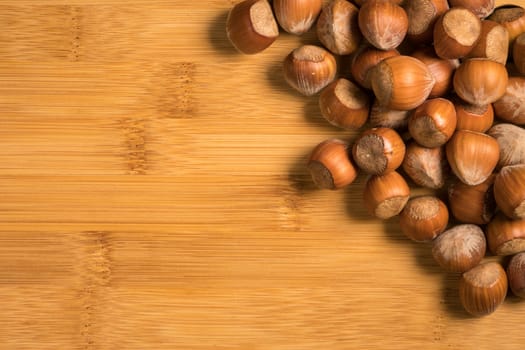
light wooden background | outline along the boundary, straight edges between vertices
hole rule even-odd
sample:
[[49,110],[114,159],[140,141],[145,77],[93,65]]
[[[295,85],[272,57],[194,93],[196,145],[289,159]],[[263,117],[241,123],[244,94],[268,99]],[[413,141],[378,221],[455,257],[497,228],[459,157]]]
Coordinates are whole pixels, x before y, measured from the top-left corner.
[[301,39],[284,34],[270,49],[257,56],[241,56],[232,50],[224,35],[225,17],[235,0],[184,1],[180,0],[0,0],[0,349],[363,349],[524,348],[525,303],[510,297],[495,315],[481,319],[468,318],[458,303],[457,276],[444,274],[433,262],[428,245],[411,243],[401,235],[395,219],[383,223],[369,217],[360,203],[365,176],[342,192],[318,191],[312,185],[303,165],[312,146],[329,137],[353,138],[354,134],[333,128],[320,118],[316,98],[303,98],[284,85],[280,70],[283,57],[298,44],[316,41],[312,33]]

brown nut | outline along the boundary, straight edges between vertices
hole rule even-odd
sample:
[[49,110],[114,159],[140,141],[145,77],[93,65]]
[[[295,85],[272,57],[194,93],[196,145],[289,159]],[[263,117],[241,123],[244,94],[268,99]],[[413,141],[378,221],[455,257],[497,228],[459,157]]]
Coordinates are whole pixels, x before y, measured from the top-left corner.
[[401,175],[395,171],[392,171],[384,175],[376,176],[371,176],[368,180],[366,184],[363,197],[365,206],[371,214],[381,219],[387,219],[399,214],[406,204],[410,195],[410,190],[408,185]]
[[509,286],[513,293],[517,296],[521,298],[525,298],[525,252],[520,253],[512,257],[507,268],[507,274]]
[[370,97],[355,84],[348,80],[341,78],[330,84],[321,92],[319,102],[321,113],[325,119],[335,126],[347,129],[357,129],[363,126],[367,120],[370,107]]
[[281,27],[288,33],[299,35],[306,33],[313,25],[322,9],[322,0],[273,0],[273,6],[276,18]]
[[453,80],[453,84],[456,94],[467,102],[474,105],[487,105],[501,98],[505,93],[508,81],[508,74],[504,65],[488,59],[474,58],[465,61],[456,69]]
[[497,175],[494,184],[494,194],[496,202],[501,211],[508,217],[512,219],[525,219],[525,165],[522,164],[503,167]]
[[240,52],[246,54],[255,54],[260,52],[269,47],[277,38],[279,34],[279,30],[270,5],[267,0],[245,0],[235,5],[229,13],[226,26],[228,38],[234,47]]
[[329,52],[321,47],[310,45],[304,45],[292,51],[286,58],[283,65],[284,71],[284,78],[289,85],[304,95],[309,96],[313,95],[320,91],[334,80],[337,72],[337,65],[334,56]]
[[395,49],[386,51],[377,49],[369,46],[364,46],[354,54],[351,64],[351,73],[356,82],[367,89],[371,89],[371,77],[370,73],[372,68],[376,66],[380,62],[388,57],[399,56],[399,52]]
[[492,126],[494,119],[494,112],[492,104],[484,105],[479,105],[479,106],[470,104],[456,97],[453,101],[456,111],[456,120],[457,118],[456,130],[467,130],[484,133]]
[[500,151],[498,166],[503,167],[509,165],[525,164],[525,130],[512,124],[504,123],[494,125],[494,126],[488,130],[487,134],[496,139],[498,143]]
[[394,49],[401,44],[406,35],[408,27],[408,18],[406,13],[402,7],[390,1],[374,0],[370,0],[361,6],[358,17],[358,21],[359,27],[364,37],[375,47],[382,50],[389,50]]
[[413,57],[401,55],[384,59],[376,66],[371,70],[371,84],[375,95],[380,104],[391,109],[402,110],[410,110],[415,108],[422,104],[428,97],[435,83],[435,79],[426,65]]
[[453,103],[446,99],[442,98],[428,99],[423,104],[416,108],[410,117],[408,123],[408,127],[410,134],[416,142],[423,146],[430,148],[434,148],[444,145],[452,136],[456,127],[456,112]]
[[455,70],[459,65],[459,59],[445,59],[438,57],[435,53],[433,48],[428,47],[426,48],[418,49],[412,53],[412,57],[418,59],[426,65],[435,79],[435,83],[429,95],[430,98],[439,97],[443,96],[449,93],[452,89],[453,73],[454,75]]
[[492,173],[498,163],[499,155],[499,147],[497,141],[493,138],[485,134],[481,133],[464,130],[460,130],[455,132],[449,141],[446,146],[446,153],[448,162],[454,174],[464,183],[468,185],[477,185],[485,181]]
[[400,129],[404,129],[408,126],[409,111],[392,110],[386,107],[381,106],[377,100],[374,100],[374,102],[372,105],[368,121],[372,127],[383,127],[390,128],[398,130]]
[[444,147],[430,148],[424,147],[419,145],[415,142],[411,142],[406,149],[405,157],[402,164],[402,167],[405,172],[417,185],[428,188],[435,189],[443,187],[445,183],[446,176],[448,172],[448,164],[446,160]]
[[472,186],[464,184],[460,180],[451,184],[448,189],[449,209],[455,218],[460,222],[481,225],[489,223],[493,216],[496,210],[496,205],[493,192],[493,185],[495,176],[491,175],[489,178],[480,184]]
[[463,224],[452,227],[441,234],[433,241],[432,254],[435,261],[444,269],[449,272],[457,272],[461,273],[470,270],[481,262],[485,255],[486,249],[486,240],[482,229],[478,226],[470,224]]
[[314,182],[319,188],[335,190],[342,188],[352,183],[357,176],[357,171],[350,157],[350,145],[342,140],[334,139],[329,139],[321,143],[314,148],[308,160],[308,169]]
[[500,213],[494,217],[488,225],[486,235],[490,251],[495,255],[505,256],[508,255],[512,255],[520,252],[525,251],[525,220],[510,220]]
[[506,63],[508,57],[509,49],[508,32],[506,28],[496,22],[488,20],[484,20],[482,23],[482,28],[479,41],[477,43],[466,57],[469,58],[486,58],[502,64]]
[[317,35],[321,43],[329,50],[333,53],[339,55],[348,55],[356,51],[362,39],[362,35],[359,29],[357,20],[358,16],[358,8],[350,2],[346,0],[332,0],[322,11],[317,22]]
[[397,169],[402,163],[405,153],[405,144],[397,132],[392,129],[386,128],[374,128],[364,131],[355,142],[352,148],[353,159],[360,169],[369,174],[376,175],[382,175]]
[[400,214],[400,226],[403,233],[409,238],[419,242],[430,241],[434,239],[445,230],[448,223],[449,214],[446,206],[441,200],[433,196],[420,196],[409,199],[403,210]]
[[494,10],[495,6],[495,0],[449,0],[450,6],[455,7],[464,7],[470,10],[480,18],[485,18],[491,14]]
[[510,77],[504,93],[500,99],[496,100],[493,104],[496,116],[501,119],[508,122],[519,125],[525,125],[525,77]]
[[512,44],[519,34],[525,32],[525,9],[518,5],[504,5],[496,8],[492,14],[488,18],[488,19],[499,23],[503,25],[507,30],[509,34],[509,42],[512,48]]
[[408,26],[407,37],[414,43],[428,43],[432,42],[433,36],[433,27],[439,16],[446,12],[449,8],[448,2],[445,0],[406,0],[403,5],[408,17]]
[[479,265],[464,273],[463,273],[459,286],[459,294],[461,303],[466,311],[472,315],[478,317],[484,316],[494,312],[503,302],[506,296],[508,286],[507,277],[504,269],[499,263],[493,262],[488,262]]
[[465,57],[474,47],[478,41],[481,34],[481,20],[471,11],[462,7],[453,7],[439,17],[434,26],[434,48],[437,55],[442,58],[449,59],[453,59]]

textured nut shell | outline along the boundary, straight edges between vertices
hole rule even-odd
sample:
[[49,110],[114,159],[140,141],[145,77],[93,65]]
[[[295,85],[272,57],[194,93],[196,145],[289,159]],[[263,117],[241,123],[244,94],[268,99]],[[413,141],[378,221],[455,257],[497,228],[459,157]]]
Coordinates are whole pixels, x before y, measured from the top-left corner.
[[493,262],[489,262],[481,264],[466,272],[462,276],[459,287],[459,294],[461,303],[467,312],[474,316],[480,317],[494,312],[503,302],[506,296],[508,287],[507,278],[505,271],[499,263]]
[[482,28],[479,41],[477,43],[471,51],[466,57],[471,58],[487,58],[505,65],[507,60],[509,51],[509,47],[508,32],[506,28],[496,22],[488,20],[484,20],[482,23]]
[[299,35],[306,33],[313,25],[322,9],[322,0],[273,0],[273,6],[276,18],[280,26],[289,33]]
[[486,232],[487,239],[490,251],[495,255],[499,255],[503,256],[515,254],[525,250],[525,220],[510,220],[500,213],[494,217],[494,219],[488,224]]
[[503,167],[496,177],[494,184],[494,194],[496,202],[501,211],[508,217],[514,219],[525,219],[525,165],[521,164],[519,165],[515,165]]
[[509,34],[509,42],[512,44],[516,37],[525,31],[525,9],[520,6],[516,5],[510,5],[508,6],[503,6],[496,8],[492,15],[489,16],[488,19],[499,23],[503,25],[507,30]]
[[373,128],[365,131],[361,134],[355,142],[352,148],[353,159],[360,169],[369,174],[376,175],[380,175],[385,174],[398,168],[402,163],[405,153],[405,144],[397,132],[392,129],[386,128]]
[[486,59],[473,58],[465,61],[456,69],[453,80],[454,89],[458,96],[470,103],[476,105],[487,105],[501,98],[505,93],[508,81],[508,74],[504,65],[500,63]]
[[406,13],[400,6],[388,1],[374,0],[368,0],[360,9],[358,19],[359,28],[364,37],[375,47],[382,50],[389,50],[394,49],[401,44],[406,35],[408,27],[408,18]]
[[320,91],[335,79],[337,71],[337,65],[334,56],[326,50],[317,46],[309,45],[305,45],[293,50],[286,58],[283,65],[284,71],[284,77],[288,84],[304,95],[309,96],[313,95]]
[[502,123],[494,126],[488,130],[487,134],[496,139],[498,143],[500,151],[498,165],[499,167],[503,167],[509,165],[525,164],[525,130],[512,124]]
[[478,226],[470,224],[464,224],[455,226],[447,230],[441,234],[433,241],[432,254],[438,264],[447,271],[452,272],[464,272],[469,270],[479,264],[485,255],[486,249],[486,240],[482,229]]
[[460,8],[451,8],[438,18],[434,26],[434,48],[438,56],[442,58],[449,59],[461,58],[467,55],[475,45],[479,39],[481,32],[481,22],[479,18],[468,9],[459,7]]
[[448,162],[454,174],[464,183],[468,185],[476,185],[483,182],[491,175],[497,164],[499,159],[499,147],[497,141],[493,138],[485,134],[464,130],[460,130],[455,132],[452,137],[446,145],[446,153]]
[[435,79],[435,83],[429,95],[430,98],[439,97],[449,93],[452,89],[453,73],[454,75],[455,70],[459,65],[459,60],[455,59],[444,59],[437,56],[432,48],[427,48],[417,50],[412,53],[412,57],[418,59],[426,65]]
[[421,242],[426,241],[430,241],[434,239],[445,230],[448,223],[449,214],[447,208],[443,202],[436,197],[432,196],[421,196],[412,198],[408,201],[400,215],[400,219],[399,223],[402,231],[407,237],[415,241]]
[[400,55],[397,50],[388,50],[386,51],[377,49],[373,47],[369,47],[363,46],[359,51],[355,53],[351,63],[351,73],[356,82],[367,89],[371,89],[371,71],[378,63],[387,58]]
[[365,205],[371,214],[381,219],[387,219],[399,214],[406,204],[410,195],[410,190],[408,185],[401,175],[395,171],[393,171],[387,174],[379,176],[371,176],[368,180],[366,184],[363,197]]
[[311,153],[308,162],[308,168],[314,182],[320,188],[335,190],[346,186],[353,182],[357,176],[357,171],[350,157],[350,148],[349,144],[341,140],[335,139],[330,139],[324,141],[315,147]]
[[525,77],[510,77],[504,93],[502,97],[493,103],[496,116],[501,119],[508,122],[519,125],[525,125]]
[[404,129],[407,125],[410,111],[393,110],[386,107],[381,106],[377,100],[374,100],[370,113],[368,121],[372,127],[383,127],[395,129]]
[[261,52],[272,44],[277,38],[279,33],[277,23],[273,15],[271,7],[267,0],[245,0],[232,8],[228,15],[226,27],[227,37],[235,48],[239,51],[245,54],[255,54]]
[[456,127],[457,130],[467,130],[484,133],[492,126],[494,119],[494,112],[492,104],[477,106],[466,103],[458,98],[454,102],[457,122]]
[[493,192],[493,185],[495,177],[493,174],[489,178],[480,184],[472,186],[464,184],[460,181],[451,184],[448,190],[448,200],[449,209],[455,218],[460,222],[480,225],[489,223],[496,210],[496,205]]
[[414,58],[407,56],[400,55],[384,59],[370,72],[371,76],[371,85],[377,99],[381,105],[392,109],[401,110],[411,110],[422,104],[427,98],[434,85],[435,79],[425,64]]
[[431,148],[439,147],[445,144],[452,136],[456,127],[456,112],[453,103],[443,98],[428,99],[414,111],[410,117],[408,123],[409,132],[416,142],[423,146]]
[[317,36],[323,45],[334,54],[343,55],[348,55],[354,52],[358,47],[362,39],[362,35],[359,29],[357,20],[358,18],[358,8],[348,1],[344,0],[334,0],[324,7],[317,21]]
[[402,167],[405,172],[417,185],[433,189],[437,189],[443,187],[445,183],[445,179],[448,172],[448,164],[446,160],[444,147],[430,148],[424,147],[419,145],[415,142],[411,142],[406,149],[405,157],[402,164]]
[[525,299],[525,253],[519,253],[512,257],[507,267],[507,275],[510,288],[515,295]]
[[327,86],[320,95],[319,102],[321,112],[324,118],[329,121],[332,125],[347,129],[357,129],[363,126],[367,120],[370,107],[370,97],[364,92],[357,85],[346,79],[340,78]]
[[433,27],[439,16],[448,10],[449,6],[447,0],[406,0],[403,6],[407,14],[408,20],[408,26],[407,35],[410,40],[415,43],[425,43],[432,42],[433,36]]
[[484,18],[490,15],[494,11],[495,5],[495,0],[449,0],[451,6],[456,7],[464,7],[470,10],[480,18]]

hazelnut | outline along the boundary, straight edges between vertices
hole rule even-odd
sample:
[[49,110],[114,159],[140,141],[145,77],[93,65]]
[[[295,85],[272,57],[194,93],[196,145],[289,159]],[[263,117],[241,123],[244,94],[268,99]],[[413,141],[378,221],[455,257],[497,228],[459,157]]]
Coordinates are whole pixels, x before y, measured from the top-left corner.
[[364,37],[375,47],[382,50],[390,50],[396,48],[402,42],[406,35],[408,27],[408,18],[406,13],[402,7],[390,1],[374,0],[370,0],[361,6],[358,16],[358,21],[359,27]]
[[506,5],[497,7],[494,11],[487,19],[497,22],[501,24],[507,29],[509,36],[509,42],[511,46],[514,41],[521,33],[525,32],[525,9],[518,5]]
[[234,47],[240,52],[246,54],[255,54],[260,52],[269,47],[277,38],[279,34],[279,30],[270,5],[267,0],[245,0],[235,5],[229,13],[226,26],[228,38]]
[[485,20],[482,23],[482,27],[479,41],[477,43],[466,57],[471,58],[485,58],[504,64],[506,63],[509,51],[508,30],[497,22]]
[[308,162],[308,169],[314,182],[319,188],[335,190],[342,188],[352,183],[357,176],[357,171],[350,157],[350,148],[349,144],[341,140],[335,139],[329,139],[316,146],[310,155]]
[[429,95],[430,98],[439,97],[446,95],[452,90],[452,81],[455,70],[459,65],[459,59],[445,59],[438,57],[435,53],[433,48],[428,47],[414,51],[411,56],[423,62],[428,68],[435,79],[435,83]]
[[457,272],[462,273],[471,269],[480,263],[485,255],[486,249],[486,240],[482,229],[478,226],[470,224],[462,224],[449,229],[442,233],[433,241],[432,254],[436,262],[444,269],[449,272]]
[[493,138],[485,134],[466,130],[457,130],[446,145],[446,153],[447,159],[453,173],[464,183],[468,185],[477,185],[485,181],[491,175],[497,164],[499,157],[499,147],[497,141]]
[[477,16],[482,19],[487,17],[494,11],[495,5],[495,0],[449,0],[450,6],[455,7],[463,7],[468,9],[473,12]]
[[414,43],[427,43],[432,42],[433,36],[433,27],[439,16],[446,12],[449,8],[448,2],[445,0],[406,0],[403,5],[408,17],[408,26],[407,37]]
[[397,169],[402,163],[405,152],[405,144],[397,132],[392,129],[386,128],[374,128],[364,131],[355,142],[352,148],[353,159],[360,169],[369,174],[376,175],[382,175]]
[[493,104],[496,116],[503,120],[514,124],[525,125],[525,77],[510,77],[507,84],[503,95],[497,100]]
[[375,95],[380,104],[391,109],[404,110],[410,110],[415,108],[422,104],[428,97],[434,85],[435,80],[432,74],[425,64],[415,58],[408,56],[401,55],[384,59],[371,70],[371,84]]
[[425,147],[434,148],[444,145],[452,136],[456,127],[456,114],[454,104],[446,99],[442,98],[435,98],[426,101],[416,109],[410,117],[408,123],[408,127],[410,134],[416,142]]
[[467,130],[484,133],[492,126],[494,119],[494,112],[492,104],[482,105],[472,105],[458,98],[453,101],[456,111],[456,120],[457,118],[456,130]]
[[319,101],[321,113],[325,119],[335,126],[347,129],[357,129],[363,126],[367,120],[370,107],[370,97],[364,92],[357,85],[346,79],[340,78],[329,85],[321,92]]
[[494,194],[496,202],[501,211],[508,217],[512,219],[525,219],[525,164],[521,164],[517,165],[504,166],[496,176],[494,184]]
[[410,190],[408,185],[401,175],[395,171],[393,171],[384,175],[372,176],[367,181],[364,192],[364,203],[369,212],[373,215],[381,219],[387,219],[399,214],[409,199],[410,194]]
[[380,62],[388,57],[399,56],[399,52],[395,49],[386,51],[377,49],[369,46],[364,46],[355,53],[351,63],[351,73],[356,82],[368,89],[372,89],[370,72],[372,68],[376,66]]
[[476,224],[481,225],[489,223],[493,216],[496,210],[496,205],[493,192],[493,185],[495,176],[491,175],[483,182],[477,185],[467,185],[459,181],[452,183],[448,189],[449,209],[457,220],[464,223]]
[[512,292],[517,296],[521,298],[525,298],[525,252],[516,254],[512,257],[507,268],[507,274],[509,286]]
[[345,0],[332,0],[322,11],[317,22],[317,35],[321,43],[329,50],[333,53],[339,55],[348,55],[356,51],[362,39],[362,35],[359,29],[357,20],[358,16],[358,8],[350,2]]
[[311,45],[304,45],[292,51],[286,58],[284,62],[284,75],[285,79],[289,85],[304,95],[309,96],[313,95],[320,91],[334,80],[337,72],[337,68],[336,61],[333,55],[326,50],[320,47]]
[[374,100],[370,113],[368,121],[372,127],[382,127],[396,129],[404,129],[408,125],[409,111],[397,110],[393,110],[386,107],[381,106],[377,100]]
[[434,239],[446,229],[449,216],[447,208],[441,200],[433,196],[420,196],[409,199],[409,200],[400,214],[400,226],[403,233],[409,238],[419,242],[430,241]]
[[476,105],[487,105],[501,98],[505,93],[508,81],[508,76],[506,68],[503,64],[488,59],[474,58],[462,62],[455,72],[453,80],[454,89],[458,96],[468,103]]
[[478,317],[487,315],[494,312],[503,302],[506,296],[508,287],[507,278],[505,271],[499,263],[493,262],[489,262],[478,265],[467,272],[463,273],[459,286],[459,294],[461,303],[466,311],[472,315]]
[[421,146],[415,142],[411,142],[406,149],[405,157],[402,164],[402,167],[405,172],[417,185],[428,188],[436,189],[444,187],[446,175],[448,171],[448,164],[446,160],[444,147],[430,148]]
[[306,33],[313,25],[322,9],[322,0],[273,0],[273,6],[276,18],[281,27],[288,33],[299,35]]
[[495,255],[499,255],[503,256],[515,254],[525,250],[525,220],[510,220],[500,213],[494,217],[488,225],[486,235],[490,251]]
[[453,7],[439,17],[434,26],[434,48],[437,55],[442,58],[449,59],[461,58],[467,55],[473,48],[479,39],[481,32],[481,21],[473,12],[465,8],[459,7]]
[[499,146],[500,152],[498,164],[499,167],[503,167],[509,165],[525,164],[525,130],[512,124],[504,123],[495,125],[486,132],[497,141]]

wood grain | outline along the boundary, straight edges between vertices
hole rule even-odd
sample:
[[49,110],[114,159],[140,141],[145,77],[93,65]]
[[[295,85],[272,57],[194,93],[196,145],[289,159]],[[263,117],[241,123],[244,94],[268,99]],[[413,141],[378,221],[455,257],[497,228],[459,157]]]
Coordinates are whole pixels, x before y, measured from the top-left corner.
[[341,192],[316,191],[303,165],[310,148],[328,137],[354,138],[356,134],[331,127],[320,117],[316,97],[305,98],[289,90],[279,72],[283,57],[298,44],[315,42],[314,32],[300,39],[284,33],[272,47],[258,56],[241,56],[234,51],[224,35],[226,14],[236,0],[211,0],[206,2],[94,0],[0,0],[0,264],[0,349],[353,349],[422,347],[426,349],[461,348],[519,348],[523,347],[522,321],[525,316],[525,304],[511,296],[494,316],[474,320],[463,312],[458,301],[457,276],[444,274],[433,262],[428,245],[409,242],[399,230],[396,219],[380,222],[370,217],[360,203],[365,177]]

